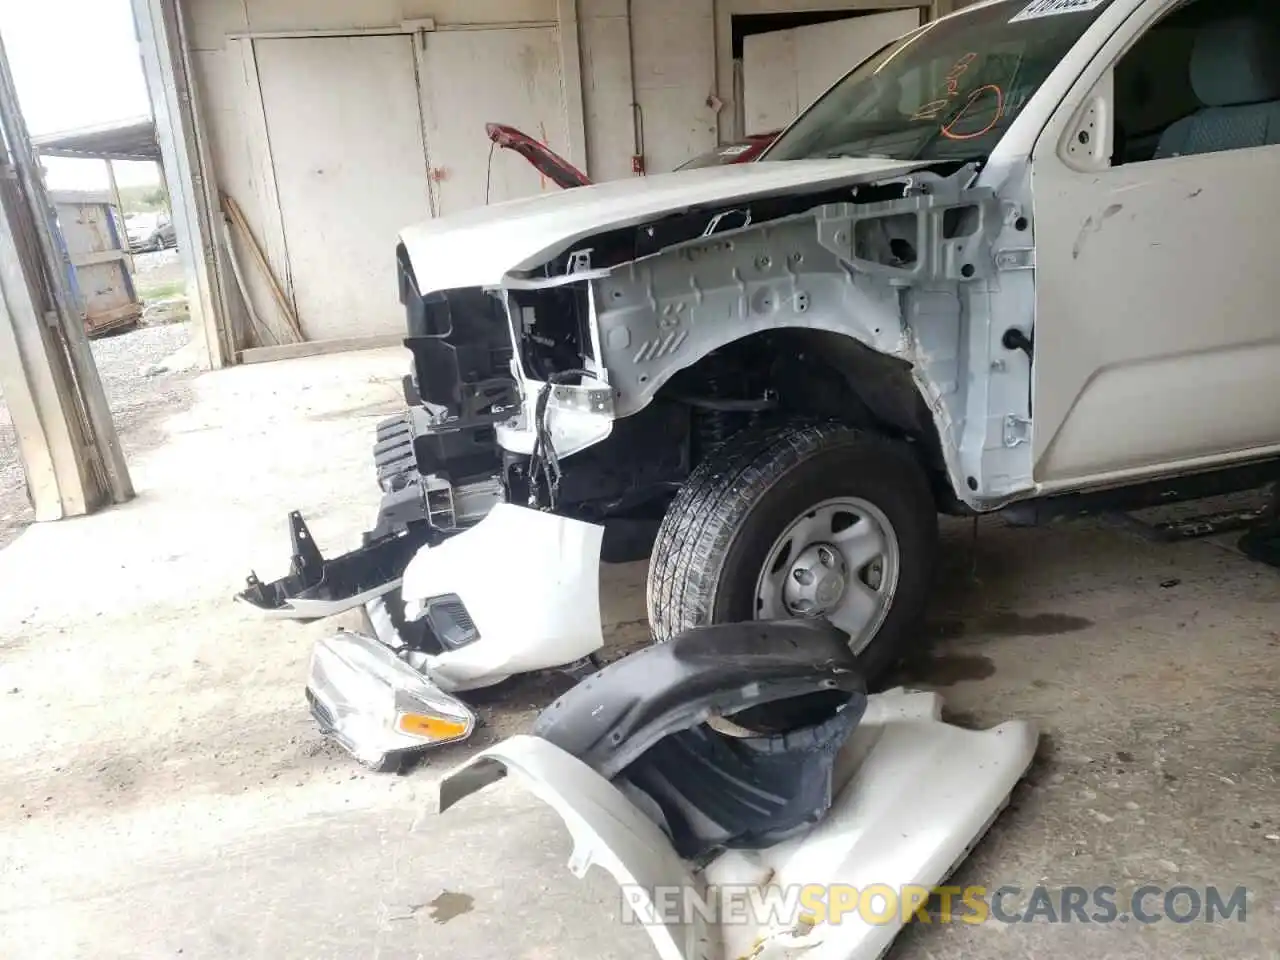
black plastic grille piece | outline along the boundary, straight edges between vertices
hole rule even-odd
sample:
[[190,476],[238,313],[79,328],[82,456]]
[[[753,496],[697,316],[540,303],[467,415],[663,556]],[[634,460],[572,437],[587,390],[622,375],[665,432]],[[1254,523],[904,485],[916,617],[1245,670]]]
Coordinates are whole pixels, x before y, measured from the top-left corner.
[[480,634],[459,596],[449,595],[432,600],[428,604],[426,614],[433,633],[446,650],[458,650],[479,640]]

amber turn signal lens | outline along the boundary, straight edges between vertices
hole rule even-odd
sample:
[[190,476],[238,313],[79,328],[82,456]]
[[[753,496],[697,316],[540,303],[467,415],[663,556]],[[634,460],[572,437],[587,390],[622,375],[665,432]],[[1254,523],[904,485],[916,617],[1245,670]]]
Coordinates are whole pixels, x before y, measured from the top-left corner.
[[396,722],[400,732],[432,740],[448,740],[463,737],[467,732],[467,724],[455,720],[419,714],[401,714]]

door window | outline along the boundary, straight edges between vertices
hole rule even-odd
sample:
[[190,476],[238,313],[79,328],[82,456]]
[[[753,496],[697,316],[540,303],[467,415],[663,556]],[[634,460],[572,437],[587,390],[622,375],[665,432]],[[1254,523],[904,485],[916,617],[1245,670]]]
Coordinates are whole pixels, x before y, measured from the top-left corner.
[[1280,5],[1273,0],[1193,0],[1156,23],[1115,66],[1115,134],[1112,166],[1280,144]]

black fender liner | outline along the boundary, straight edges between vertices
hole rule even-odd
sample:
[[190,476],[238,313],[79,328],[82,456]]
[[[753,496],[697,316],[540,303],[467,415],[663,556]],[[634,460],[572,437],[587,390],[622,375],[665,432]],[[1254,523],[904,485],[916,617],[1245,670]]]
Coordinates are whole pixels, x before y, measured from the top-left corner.
[[630,655],[580,683],[538,717],[533,733],[566,751],[624,789],[644,795],[640,805],[666,829],[680,855],[691,859],[721,848],[759,849],[789,838],[819,822],[831,805],[834,759],[866,711],[866,692],[845,634],[822,620],[704,626]]

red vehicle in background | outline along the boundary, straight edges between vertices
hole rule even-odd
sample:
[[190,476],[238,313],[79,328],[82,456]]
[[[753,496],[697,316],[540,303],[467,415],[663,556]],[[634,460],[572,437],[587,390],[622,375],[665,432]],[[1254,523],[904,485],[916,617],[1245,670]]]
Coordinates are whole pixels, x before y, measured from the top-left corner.
[[[513,151],[528,160],[539,172],[565,190],[592,184],[588,176],[544,144],[513,127],[501,124],[491,123],[486,126],[487,137],[498,147]],[[771,133],[754,135],[735,143],[722,146],[685,162],[675,169],[682,170],[750,162],[756,160],[777,137],[781,131]]]
[[694,158],[675,168],[681,170],[749,162],[756,160],[778,137],[781,131],[775,131],[771,133],[752,135],[738,142],[722,146],[714,150]]

